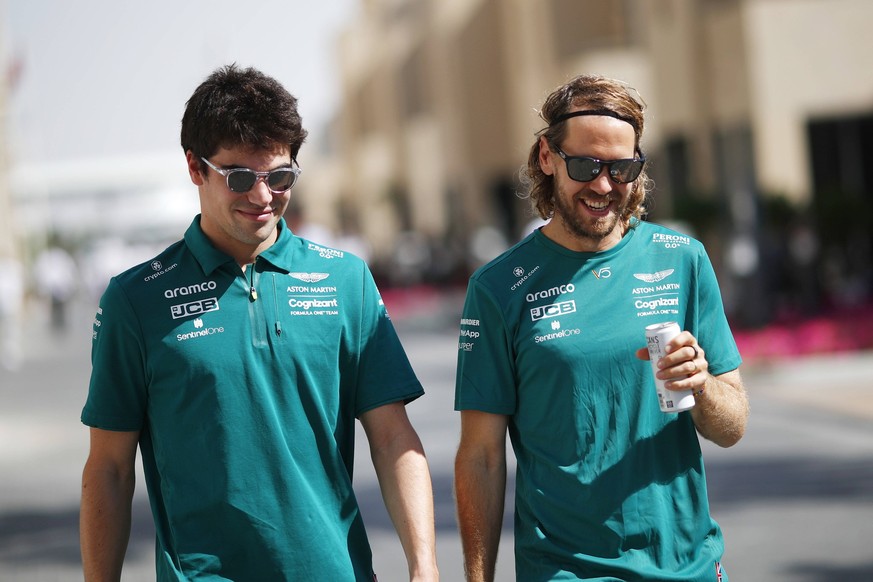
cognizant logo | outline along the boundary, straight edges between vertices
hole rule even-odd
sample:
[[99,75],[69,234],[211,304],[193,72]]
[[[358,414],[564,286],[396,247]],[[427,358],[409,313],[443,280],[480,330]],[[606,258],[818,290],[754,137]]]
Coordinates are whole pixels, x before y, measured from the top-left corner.
[[308,310],[314,308],[338,308],[338,302],[336,298],[328,300],[310,299],[303,300],[294,298],[289,300],[289,306],[292,308],[298,308]]
[[663,298],[648,300],[637,300],[634,306],[638,309],[655,309],[663,307],[677,307],[679,304],[679,297],[674,297],[672,298]]

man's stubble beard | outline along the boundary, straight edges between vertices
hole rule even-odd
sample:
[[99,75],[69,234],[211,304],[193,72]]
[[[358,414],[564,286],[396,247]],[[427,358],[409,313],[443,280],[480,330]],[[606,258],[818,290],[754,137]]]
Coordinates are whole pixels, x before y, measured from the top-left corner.
[[[619,223],[619,217],[624,210],[624,206],[619,206],[608,216],[596,219],[593,223],[587,224],[579,218],[579,213],[567,204],[567,198],[560,189],[554,195],[554,213],[556,217],[560,217],[563,228],[572,236],[590,241],[599,242],[612,233]],[[616,201],[614,197],[610,195],[610,201]],[[571,202],[577,201],[574,196]]]

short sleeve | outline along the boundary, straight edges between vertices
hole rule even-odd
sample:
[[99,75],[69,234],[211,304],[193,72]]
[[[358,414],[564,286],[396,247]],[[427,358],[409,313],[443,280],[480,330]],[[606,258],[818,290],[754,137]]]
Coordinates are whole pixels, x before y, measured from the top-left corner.
[[507,327],[504,311],[490,292],[475,279],[471,279],[468,288],[460,326],[455,398],[455,410],[471,409],[497,414],[514,414],[516,406],[515,360],[511,333]]
[[742,361],[725,313],[720,290],[715,272],[705,251],[701,250],[696,272],[697,280],[698,305],[695,313],[691,314],[694,320],[695,337],[706,352],[710,374],[717,375],[737,369]]
[[413,370],[386,309],[371,273],[367,267],[362,265],[361,344],[355,403],[355,416],[359,417],[364,412],[383,405],[400,401],[407,403],[423,395],[424,391]]
[[82,422],[92,427],[108,430],[125,431],[141,430],[146,410],[146,384],[141,329],[136,315],[121,285],[113,278],[102,296],[94,322],[92,346],[92,370],[88,396],[81,415]]

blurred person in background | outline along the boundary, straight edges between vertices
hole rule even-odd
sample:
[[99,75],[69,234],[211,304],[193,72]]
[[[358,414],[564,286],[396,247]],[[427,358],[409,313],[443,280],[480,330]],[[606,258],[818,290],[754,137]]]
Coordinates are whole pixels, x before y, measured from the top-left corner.
[[0,367],[10,371],[17,370],[20,366],[23,357],[21,325],[21,316],[24,305],[24,270],[20,261],[15,257],[0,257]]
[[[469,282],[461,325],[455,407],[461,411],[461,437],[455,465],[455,489],[467,580],[493,580],[504,506],[507,431],[516,456],[515,539],[516,579],[528,582],[548,580],[728,580],[721,563],[724,545],[720,528],[710,515],[701,450],[697,433],[725,448],[733,445],[744,435],[749,406],[739,371],[741,360],[726,319],[716,279],[703,245],[687,236],[642,220],[647,183],[642,145],[644,108],[624,83],[597,76],[578,76],[549,94],[540,113],[547,127],[539,132],[523,172],[535,210],[549,222],[473,274]],[[692,390],[696,404],[688,412],[661,413],[646,347],[645,326],[667,319],[677,321],[682,331],[669,345],[657,375],[673,390]]]
[[189,98],[182,121],[181,141],[190,178],[198,188],[201,208],[184,237],[156,257],[113,278],[100,301],[94,329],[90,390],[81,418],[90,428],[90,451],[82,478],[81,543],[85,580],[119,580],[130,530],[136,451],[139,445],[156,529],[156,568],[158,581],[203,578],[241,581],[288,580],[375,580],[371,551],[352,485],[355,419],[362,423],[388,512],[394,523],[408,562],[410,580],[437,580],[432,490],[428,466],[418,435],[408,420],[404,405],[423,394],[365,263],[355,256],[295,236],[282,218],[299,172],[296,159],[305,137],[295,99],[274,79],[254,69],[232,65],[214,71]]
[[33,266],[33,278],[38,294],[49,301],[50,313],[50,324],[53,330],[62,331],[67,330],[69,305],[78,287],[78,268],[72,256],[61,246],[53,243],[38,255]]

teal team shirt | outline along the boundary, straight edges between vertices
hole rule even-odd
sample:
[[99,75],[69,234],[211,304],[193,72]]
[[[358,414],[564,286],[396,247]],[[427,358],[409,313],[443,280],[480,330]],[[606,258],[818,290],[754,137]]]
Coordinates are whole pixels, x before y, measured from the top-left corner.
[[724,550],[720,529],[710,516],[701,451],[690,412],[664,414],[659,409],[650,362],[636,359],[634,351],[645,346],[645,326],[671,320],[697,336],[715,376],[738,368],[741,360],[726,319],[714,271],[702,245],[693,238],[651,223],[637,221],[616,247],[597,253],[580,253],[563,248],[537,231],[471,276],[460,328],[455,408],[509,415],[509,434],[517,459],[515,514],[516,575],[518,580],[636,580],[705,581],[728,580],[718,563]]
[[368,410],[397,401],[410,401],[424,393],[410,366],[366,264],[352,255],[298,238],[280,221],[278,241],[243,272],[233,259],[210,246],[196,218],[183,239],[153,259],[112,279],[103,295],[94,324],[91,385],[81,421],[90,426],[113,431],[141,431],[140,448],[157,534],[157,580],[373,580],[372,555],[352,486],[355,418]]

